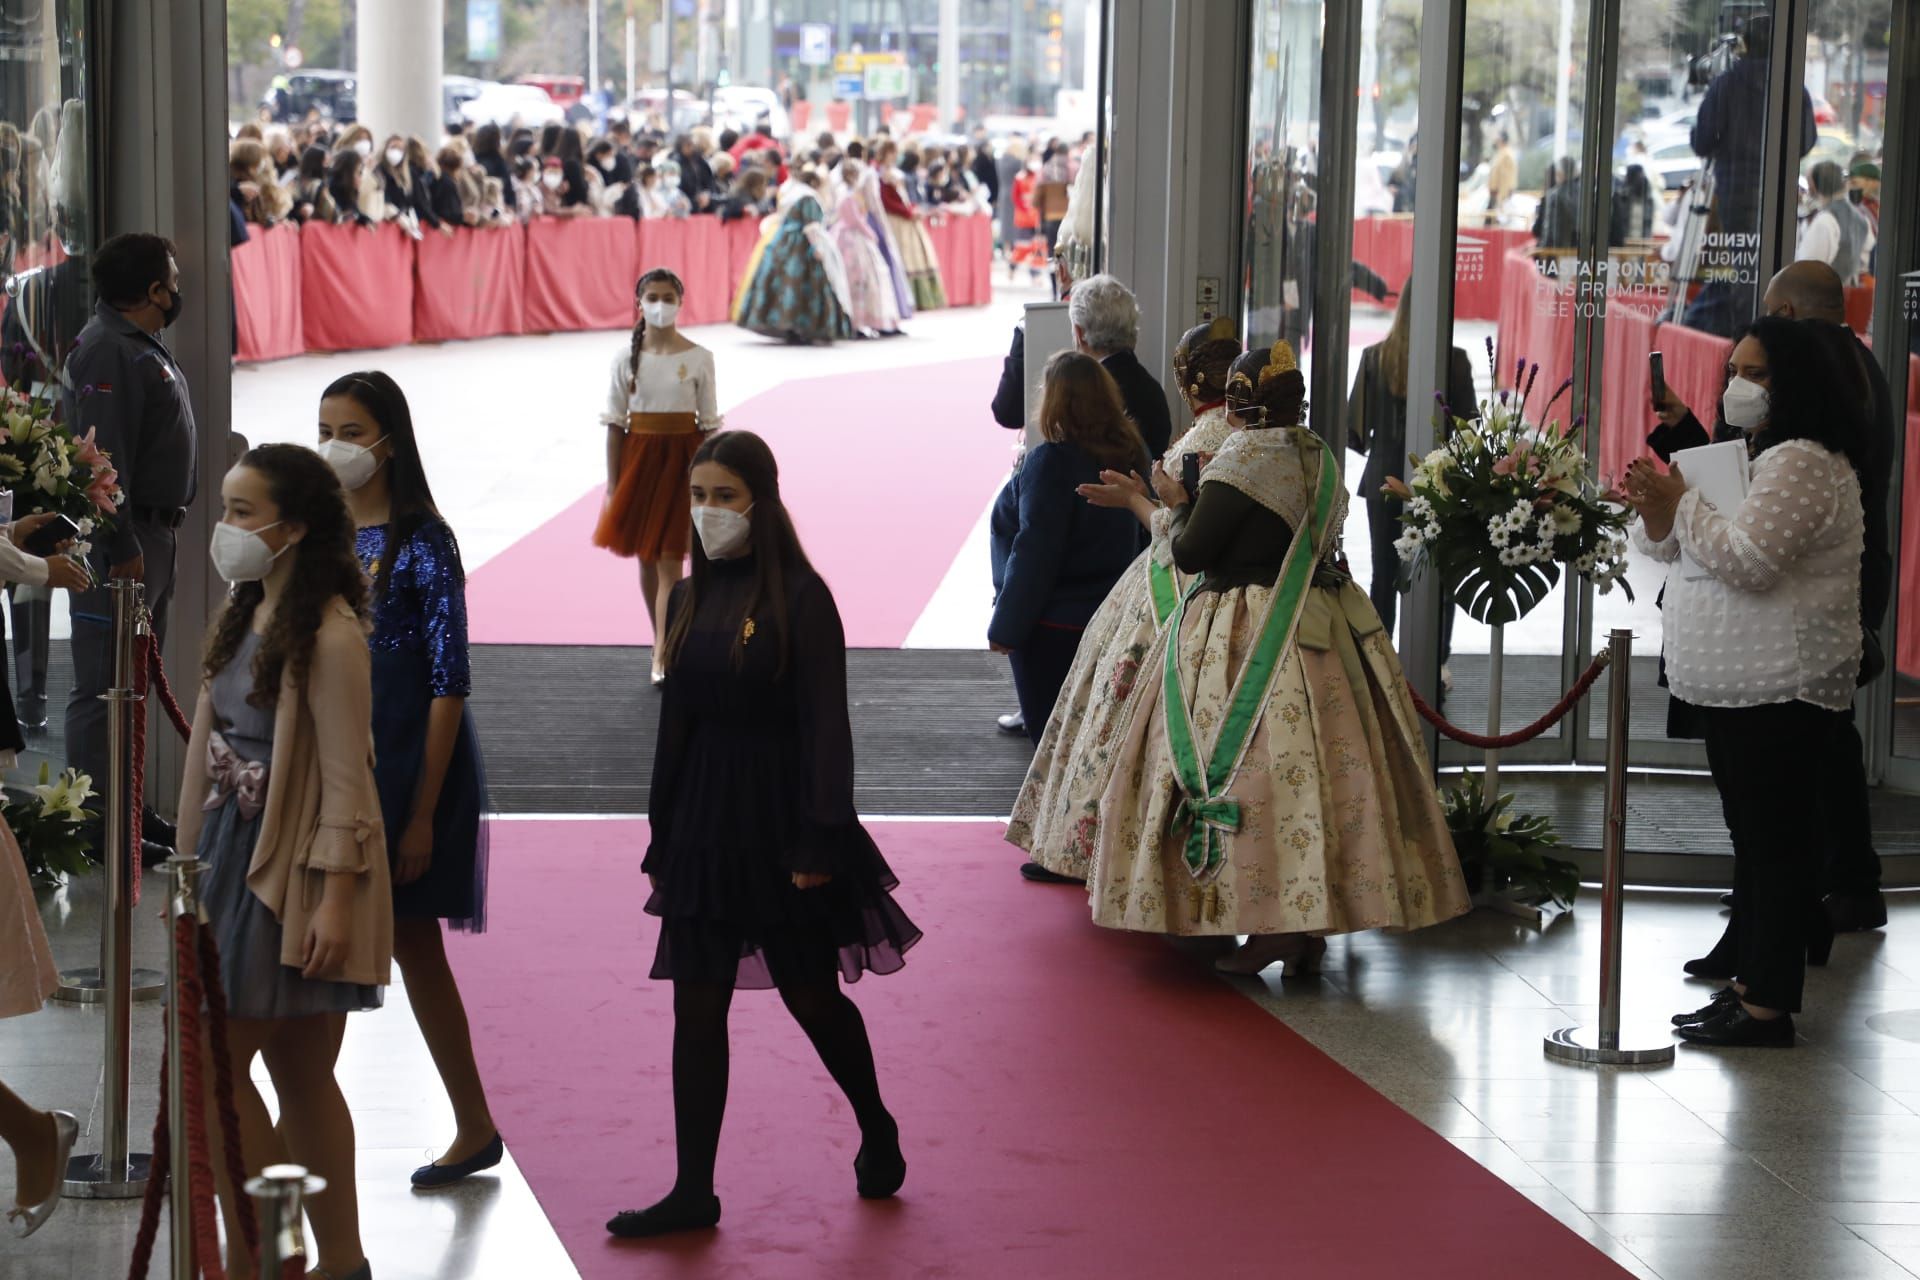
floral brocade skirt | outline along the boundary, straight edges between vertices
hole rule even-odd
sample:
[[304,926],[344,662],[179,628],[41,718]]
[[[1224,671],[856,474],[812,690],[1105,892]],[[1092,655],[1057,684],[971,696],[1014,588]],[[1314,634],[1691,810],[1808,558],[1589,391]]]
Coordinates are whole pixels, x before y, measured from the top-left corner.
[[1026,850],[1037,864],[1058,874],[1085,880],[1099,830],[1102,799],[1109,783],[1133,689],[1157,631],[1146,569],[1151,550],[1143,552],[1118,580],[1084,630],[1073,663],[1045,729],[1012,812],[1005,839]]
[[947,305],[937,253],[920,219],[888,215],[887,222],[901,255],[901,264],[906,274],[916,310],[944,309]]
[[[1183,935],[1307,933],[1325,935],[1379,928],[1414,930],[1464,914],[1472,905],[1442,811],[1407,684],[1388,637],[1365,595],[1351,583],[1308,591],[1294,644],[1285,655],[1226,796],[1239,804],[1239,828],[1224,837],[1224,863],[1212,877],[1196,879],[1185,861],[1187,825],[1175,819],[1180,800],[1166,732],[1162,680],[1142,681],[1101,803],[1102,819],[1090,865],[1089,890],[1095,923],[1111,928]],[[1256,586],[1195,594],[1187,608],[1181,635],[1182,676],[1202,752],[1210,748],[1225,717],[1234,681],[1257,643],[1273,590]],[[1160,671],[1168,637],[1163,633],[1141,665]]]

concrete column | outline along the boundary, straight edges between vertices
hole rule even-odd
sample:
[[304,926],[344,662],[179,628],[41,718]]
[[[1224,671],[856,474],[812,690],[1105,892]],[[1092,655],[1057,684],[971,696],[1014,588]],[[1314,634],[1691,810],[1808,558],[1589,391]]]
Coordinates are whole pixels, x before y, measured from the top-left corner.
[[938,127],[943,129],[953,128],[959,111],[960,81],[960,0],[940,0],[938,14],[937,58],[938,64],[937,98]]
[[391,133],[420,136],[432,150],[444,129],[442,88],[444,0],[358,0],[356,32],[358,116],[379,138]]

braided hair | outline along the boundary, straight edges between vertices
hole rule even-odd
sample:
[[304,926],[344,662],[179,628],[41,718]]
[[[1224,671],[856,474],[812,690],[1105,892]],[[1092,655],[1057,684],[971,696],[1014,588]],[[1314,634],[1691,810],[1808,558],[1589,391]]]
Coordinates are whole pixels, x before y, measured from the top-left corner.
[[[651,284],[662,283],[669,285],[680,300],[684,301],[686,289],[680,278],[670,270],[660,266],[648,271],[640,277],[635,286],[635,304],[638,311],[641,298]],[[644,312],[640,313],[632,331],[630,346],[630,372],[633,385],[638,386],[638,373],[646,327]]]
[[1242,348],[1229,319],[1221,317],[1208,324],[1194,327],[1181,338],[1173,353],[1173,365],[1180,390],[1192,404],[1201,405],[1220,402],[1226,398],[1226,385],[1233,361],[1241,354]]
[[1234,361],[1228,375],[1225,392],[1228,411],[1247,422],[1250,428],[1299,426],[1305,410],[1305,384],[1290,345],[1282,339],[1269,348],[1249,350]]

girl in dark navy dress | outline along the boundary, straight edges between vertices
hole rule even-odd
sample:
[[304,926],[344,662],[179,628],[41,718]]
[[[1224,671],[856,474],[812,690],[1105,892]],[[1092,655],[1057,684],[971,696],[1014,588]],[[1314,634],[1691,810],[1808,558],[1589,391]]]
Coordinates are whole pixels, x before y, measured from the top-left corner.
[[776,464],[765,442],[751,433],[732,430],[709,438],[695,455],[690,481],[694,541],[691,577],[674,587],[662,642],[668,672],[649,802],[652,840],[643,865],[654,889],[645,909],[662,920],[652,977],[673,982],[675,1018],[672,1061],[678,1171],[672,1192],[649,1208],[620,1213],[607,1224],[615,1236],[638,1237],[716,1226],[722,1209],[714,1193],[714,1165],[728,1085],[728,1009],[736,988],[776,988],[851,1104],[863,1141],[854,1166],[860,1196],[885,1199],[903,1184],[906,1169],[895,1121],[882,1102],[864,1019],[835,981],[896,972],[920,933],[890,896],[898,882],[855,815],[844,632],[831,593],[809,564],[780,496]]
[[436,508],[424,471],[407,402],[401,389],[383,372],[347,374],[325,389],[319,411],[320,451],[342,480],[357,527],[356,551],[371,581],[373,712],[377,779],[393,870],[394,955],[403,972],[412,1009],[453,1104],[458,1129],[454,1141],[440,1159],[413,1172],[417,1187],[441,1187],[497,1165],[504,1155],[476,1066],[465,1008],[446,958],[440,921],[473,933],[484,929],[487,866],[486,781],[471,714],[466,707],[470,680],[463,570],[455,538]]

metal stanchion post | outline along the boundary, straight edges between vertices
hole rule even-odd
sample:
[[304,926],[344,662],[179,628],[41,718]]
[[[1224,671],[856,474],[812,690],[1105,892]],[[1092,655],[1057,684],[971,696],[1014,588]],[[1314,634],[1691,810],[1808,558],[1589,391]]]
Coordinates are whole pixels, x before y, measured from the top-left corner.
[[1598,1028],[1568,1027],[1545,1037],[1544,1048],[1547,1056],[1566,1062],[1591,1065],[1657,1065],[1673,1062],[1675,1051],[1670,1034],[1662,1044],[1656,1035],[1645,1036],[1646,1047],[1623,1047],[1621,1040],[1621,986],[1626,828],[1627,742],[1629,731],[1632,631],[1618,628],[1611,633],[1608,690],[1606,781],[1606,817],[1603,841],[1601,935],[1600,1022]]
[[[74,1155],[66,1172],[65,1195],[83,1199],[135,1198],[144,1192],[152,1155],[129,1152],[131,1004],[135,997],[135,975],[131,965],[132,883],[139,852],[131,847],[132,803],[139,803],[131,794],[136,638],[143,614],[143,587],[137,582],[118,580],[111,584],[114,606],[114,684],[102,697],[109,710],[109,775],[104,785],[106,842],[102,871],[105,888],[100,969],[87,989],[85,971],[60,990],[61,998],[101,1004],[106,1012],[101,1151],[96,1155]],[[155,988],[138,998],[156,998],[163,986],[161,974],[143,970],[141,976]]]
[[294,1259],[306,1259],[308,1255],[304,1234],[303,1203],[305,1197],[326,1190],[326,1179],[308,1174],[304,1167],[289,1164],[266,1167],[261,1176],[248,1181],[246,1191],[257,1201],[261,1230],[258,1280],[282,1280],[285,1262]]
[[[192,1166],[186,1108],[203,1106],[203,1098],[186,1098],[183,1061],[190,1050],[184,1041],[179,948],[169,945],[169,972],[168,1039],[169,1161],[172,1184],[170,1198],[170,1248],[173,1277],[194,1277],[197,1273],[192,1199],[187,1171]],[[205,866],[196,856],[176,856],[167,862],[172,878],[168,916],[169,924],[182,917],[200,920],[197,884]]]

